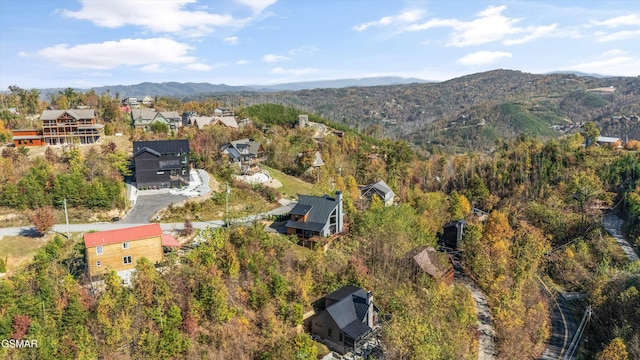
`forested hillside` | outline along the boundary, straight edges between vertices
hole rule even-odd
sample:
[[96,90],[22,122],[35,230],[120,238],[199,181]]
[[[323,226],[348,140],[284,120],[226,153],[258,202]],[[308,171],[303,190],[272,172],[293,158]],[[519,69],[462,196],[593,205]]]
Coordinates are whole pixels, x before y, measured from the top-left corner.
[[[171,358],[312,359],[327,352],[298,326],[314,300],[348,283],[372,291],[384,322],[381,338],[389,359],[477,359],[477,318],[469,290],[458,282],[449,287],[425,274],[415,277],[406,266],[409,251],[421,246],[437,246],[437,236],[445,223],[465,218],[467,225],[459,254],[461,265],[486,293],[495,326],[498,359],[536,359],[543,352],[550,333],[549,310],[553,301],[541,282],[554,291],[585,293],[581,305],[590,305],[595,313],[585,332],[588,342],[579,352],[586,358],[606,359],[612,353],[640,359],[640,297],[638,293],[638,263],[630,263],[614,239],[606,234],[601,225],[603,211],[617,211],[626,221],[625,233],[636,248],[640,245],[640,153],[635,145],[623,150],[597,146],[578,133],[556,139],[545,139],[524,133],[492,143],[494,152],[469,151],[461,154],[426,152],[405,142],[342,127],[344,134],[292,126],[304,110],[273,104],[262,104],[236,108],[239,115],[251,117],[254,124],[235,131],[220,127],[188,128],[166,133],[130,132],[130,140],[162,138],[189,139],[193,164],[233,187],[232,197],[259,197],[273,204],[283,194],[261,188],[237,185],[219,145],[235,139],[251,138],[264,144],[268,153],[266,166],[313,183],[314,195],[344,193],[347,231],[323,249],[310,250],[296,245],[296,238],[266,231],[260,223],[205,230],[201,235],[207,242],[186,252],[170,254],[157,272],[149,262],[139,261],[131,288],[122,285],[114,273],[104,277],[104,290],[91,293],[84,271],[84,246],[78,233],[71,241],[52,235],[27,266],[0,281],[0,338],[38,339],[38,349],[0,349],[0,358]],[[121,148],[105,145],[87,157],[70,149],[47,155],[5,151],[0,161],[1,169],[15,168],[0,184],[0,199],[15,199],[10,195],[36,196],[45,205],[60,207],[60,183],[79,197],[73,207],[91,209],[81,196],[94,197],[102,181],[113,181],[123,176]],[[361,202],[358,186],[382,179],[395,191],[397,204],[386,207],[379,201]],[[205,216],[204,206],[224,207],[222,191],[203,200],[172,208],[178,216]],[[309,172],[311,155],[319,152],[325,163],[319,177]],[[4,213],[25,209],[30,203],[2,202]],[[309,118],[329,128],[341,128],[340,124],[314,114]],[[212,100],[180,104],[185,108],[207,108]],[[518,105],[502,105],[504,113],[517,112]],[[531,127],[528,119],[514,117],[512,122]],[[473,207],[489,213],[486,219],[476,216]],[[116,196],[108,206],[121,206]]]
[[499,140],[512,139],[520,133],[547,138],[558,137],[564,134],[578,132],[581,124],[590,121],[596,122],[604,135],[640,140],[640,123],[616,118],[612,121],[612,116],[640,114],[640,78],[598,78],[565,74],[538,75],[508,70],[497,70],[466,76],[439,83],[421,83],[402,85],[307,90],[273,93],[211,94],[189,98],[213,97],[230,106],[275,103],[295,107],[348,126],[363,133],[377,137],[404,138],[415,144],[429,146],[432,150],[445,152],[489,149]]

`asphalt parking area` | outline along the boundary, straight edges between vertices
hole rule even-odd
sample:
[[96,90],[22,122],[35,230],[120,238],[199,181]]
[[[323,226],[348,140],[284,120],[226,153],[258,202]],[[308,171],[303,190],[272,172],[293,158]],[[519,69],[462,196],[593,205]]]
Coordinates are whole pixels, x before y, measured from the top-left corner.
[[131,210],[120,222],[130,224],[142,224],[149,223],[152,219],[149,218],[156,212],[168,206],[173,203],[177,203],[185,199],[185,196],[177,194],[171,194],[167,191],[162,193],[138,195],[135,206]]

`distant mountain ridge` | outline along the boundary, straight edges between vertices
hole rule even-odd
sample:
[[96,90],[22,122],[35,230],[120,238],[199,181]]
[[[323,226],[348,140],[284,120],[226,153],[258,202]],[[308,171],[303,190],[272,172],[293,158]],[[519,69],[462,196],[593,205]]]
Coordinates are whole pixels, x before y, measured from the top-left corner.
[[[309,90],[323,88],[334,88],[375,86],[396,85],[416,83],[426,83],[431,81],[415,78],[408,78],[388,76],[389,77],[376,77],[353,79],[345,79],[299,82],[268,85],[258,85],[236,86],[220,84],[185,82],[187,83],[173,82],[167,82],[159,83],[147,82],[131,85],[113,85],[88,88],[79,88],[73,89],[79,92],[86,92],[92,89],[98,94],[107,92],[112,96],[118,94],[120,98],[130,97],[159,96],[169,96],[182,97],[200,94],[248,92],[269,92],[288,91]],[[65,88],[38,89],[45,100],[49,93],[57,93]]]

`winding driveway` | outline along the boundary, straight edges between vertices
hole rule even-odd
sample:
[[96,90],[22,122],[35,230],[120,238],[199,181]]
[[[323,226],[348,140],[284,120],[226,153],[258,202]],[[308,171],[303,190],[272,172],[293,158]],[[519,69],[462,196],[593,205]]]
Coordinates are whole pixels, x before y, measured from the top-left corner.
[[603,216],[603,226],[610,235],[614,238],[625,253],[627,257],[631,262],[638,261],[639,258],[633,247],[627,242],[622,233],[622,228],[624,220],[619,217],[613,213],[608,213]]
[[478,360],[491,360],[495,359],[495,332],[493,327],[491,314],[488,303],[484,294],[477,284],[467,276],[464,270],[458,261],[454,261],[454,279],[464,284],[470,291],[475,303],[475,307],[478,315],[478,327],[479,339]]

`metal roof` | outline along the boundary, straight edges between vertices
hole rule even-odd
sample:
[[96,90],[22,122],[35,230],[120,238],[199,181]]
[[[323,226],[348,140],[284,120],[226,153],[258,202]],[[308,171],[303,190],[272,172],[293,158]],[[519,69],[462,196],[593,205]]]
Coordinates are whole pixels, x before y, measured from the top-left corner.
[[372,330],[364,323],[369,307],[367,304],[367,295],[364,290],[350,285],[346,285],[324,297],[326,299],[337,301],[329,306],[325,309],[330,315],[336,324],[342,331],[353,339],[357,339]]
[[163,247],[178,247],[182,246],[180,244],[172,235],[168,234],[164,234],[163,233],[161,242]]
[[161,154],[170,154],[185,153],[189,153],[190,149],[188,140],[184,139],[179,140],[171,140],[149,141],[133,141],[133,152],[136,153],[140,150],[146,147],[155,151]]
[[91,233],[85,233],[84,236],[85,247],[92,247],[138,240],[144,239],[156,236],[162,236],[162,231],[159,223],[152,224],[134,227]]
[[608,137],[601,136],[597,137],[597,139],[598,142],[611,143],[615,143],[622,140],[620,138],[612,137]]
[[308,211],[312,209],[312,207],[311,205],[301,204],[299,203],[294,206],[294,207],[290,212],[290,214],[297,215],[306,215]]
[[372,190],[379,194],[384,200],[386,200],[396,195],[389,186],[382,180],[375,183],[367,185],[361,187],[361,194],[364,195]]
[[308,222],[288,220],[284,227],[304,230],[308,230],[312,231],[321,232],[324,227],[325,227],[326,223],[311,222],[307,221]]

